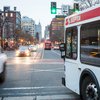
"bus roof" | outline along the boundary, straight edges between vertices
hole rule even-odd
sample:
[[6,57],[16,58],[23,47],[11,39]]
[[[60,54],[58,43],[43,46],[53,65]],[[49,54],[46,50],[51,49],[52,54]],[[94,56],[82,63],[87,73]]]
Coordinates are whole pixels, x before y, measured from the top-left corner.
[[100,4],[98,4],[98,5],[87,9],[83,11],[78,12],[80,13],[74,14],[65,18],[65,24],[64,22],[65,25],[63,26],[68,27],[69,27],[78,25],[90,22],[98,20],[100,20]]

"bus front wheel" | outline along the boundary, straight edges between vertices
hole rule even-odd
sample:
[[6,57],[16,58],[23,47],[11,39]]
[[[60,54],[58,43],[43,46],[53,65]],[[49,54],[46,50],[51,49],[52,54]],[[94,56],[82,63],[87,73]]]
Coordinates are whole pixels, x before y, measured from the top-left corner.
[[95,83],[90,77],[86,77],[83,81],[81,89],[81,95],[83,100],[99,100],[100,98],[98,93],[98,89]]

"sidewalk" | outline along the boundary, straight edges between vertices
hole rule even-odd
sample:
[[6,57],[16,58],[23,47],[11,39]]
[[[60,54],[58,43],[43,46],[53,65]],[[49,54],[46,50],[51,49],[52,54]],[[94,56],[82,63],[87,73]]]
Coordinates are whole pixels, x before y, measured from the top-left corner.
[[13,97],[6,97],[2,98],[4,97],[0,98],[0,100],[80,100],[78,96],[76,99],[73,95],[71,96],[70,94],[70,96],[66,94],[67,95],[53,95],[39,96],[27,96]]

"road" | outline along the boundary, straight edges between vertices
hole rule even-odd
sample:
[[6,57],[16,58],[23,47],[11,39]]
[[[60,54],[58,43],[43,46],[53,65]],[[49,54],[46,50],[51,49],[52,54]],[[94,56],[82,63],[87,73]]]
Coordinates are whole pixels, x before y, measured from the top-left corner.
[[64,63],[62,59],[60,57],[60,52],[57,50],[45,50],[41,47],[40,47],[37,52],[32,52],[32,53],[31,57],[16,57],[15,55],[15,51],[6,51],[6,53],[8,57],[6,71],[6,77],[5,81],[1,84],[0,85],[0,97],[4,97],[21,96],[49,96],[47,95],[56,96],[54,95],[58,96],[63,95],[67,97],[63,100],[68,100],[70,99],[68,98],[73,98],[69,100],[78,100],[79,100],[79,96],[74,93],[62,85],[61,80],[62,76],[64,76]]

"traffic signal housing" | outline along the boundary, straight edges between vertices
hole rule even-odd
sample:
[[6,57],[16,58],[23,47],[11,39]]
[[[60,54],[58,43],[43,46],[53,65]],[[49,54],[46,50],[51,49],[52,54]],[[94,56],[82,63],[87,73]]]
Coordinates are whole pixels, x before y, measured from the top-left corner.
[[56,2],[51,2],[51,14],[56,14],[57,13]]
[[78,12],[79,10],[79,3],[74,3],[74,10],[73,8],[74,12]]

